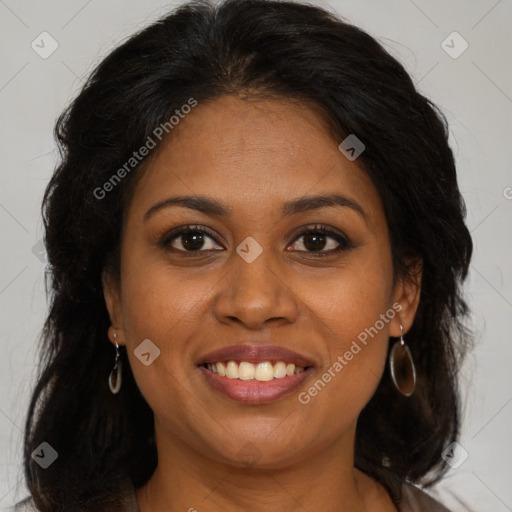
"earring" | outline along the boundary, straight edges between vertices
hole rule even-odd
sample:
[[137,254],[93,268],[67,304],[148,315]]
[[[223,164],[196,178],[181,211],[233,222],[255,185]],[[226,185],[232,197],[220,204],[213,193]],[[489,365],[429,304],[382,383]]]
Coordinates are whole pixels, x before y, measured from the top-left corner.
[[114,366],[110,373],[108,380],[109,387],[112,394],[117,394],[120,389],[122,381],[122,362],[120,358],[119,346],[117,342],[117,335],[118,334],[114,333],[114,339],[116,347],[115,361]]
[[405,343],[403,336],[403,328],[400,323],[401,336],[399,341],[395,342],[391,350],[389,358],[389,363],[392,381],[399,392],[408,397],[412,395],[414,391],[416,383],[416,371],[412,356],[408,346]]

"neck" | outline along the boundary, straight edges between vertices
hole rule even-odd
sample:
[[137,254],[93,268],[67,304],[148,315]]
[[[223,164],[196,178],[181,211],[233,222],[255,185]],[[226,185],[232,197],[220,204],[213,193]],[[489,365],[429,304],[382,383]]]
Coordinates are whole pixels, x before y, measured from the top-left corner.
[[355,425],[344,437],[325,444],[322,449],[310,454],[305,453],[302,461],[288,464],[284,463],[271,467],[258,467],[258,461],[242,467],[204,456],[155,426],[158,453],[158,466],[147,484],[136,491],[140,512],[216,511],[233,512],[241,510],[249,512],[279,512],[296,509],[353,512],[397,512],[385,490],[369,477],[353,467],[353,457],[355,434]]

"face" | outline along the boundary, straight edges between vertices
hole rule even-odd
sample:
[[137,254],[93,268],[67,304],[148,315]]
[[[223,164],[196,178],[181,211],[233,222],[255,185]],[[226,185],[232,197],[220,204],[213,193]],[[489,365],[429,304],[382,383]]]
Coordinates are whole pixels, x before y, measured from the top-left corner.
[[[389,336],[399,336],[401,321],[405,333],[412,322],[418,298],[418,289],[399,280],[394,284],[388,228],[379,194],[357,161],[349,161],[340,151],[317,112],[303,106],[276,100],[244,100],[234,96],[225,96],[196,107],[174,129],[138,183],[125,218],[119,288],[106,276],[104,283],[106,301],[119,344],[124,344],[138,386],[154,413],[157,440],[170,439],[202,456],[235,465],[243,464],[244,450],[252,451],[255,464],[268,468],[301,461],[353,432],[358,415],[373,394],[384,370]],[[273,345],[294,351],[309,361],[305,372],[267,381],[234,379],[214,373],[199,364],[209,352],[235,345]],[[208,202],[178,203],[166,200],[180,196],[199,196],[218,203],[214,209]],[[337,196],[337,201],[300,201],[318,196]],[[230,381],[228,395],[210,382]],[[238,361],[251,361],[248,356],[232,357]],[[275,357],[287,364],[290,355]],[[268,354],[260,357],[262,362],[272,359]],[[281,392],[273,395],[278,380]]]

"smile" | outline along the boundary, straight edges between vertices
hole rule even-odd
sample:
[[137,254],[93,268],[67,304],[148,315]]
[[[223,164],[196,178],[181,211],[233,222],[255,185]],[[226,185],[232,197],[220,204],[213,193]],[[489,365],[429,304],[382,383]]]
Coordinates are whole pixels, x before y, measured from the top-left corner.
[[265,361],[254,363],[243,361],[237,362],[232,360],[227,362],[207,363],[201,364],[199,368],[209,385],[231,399],[253,405],[272,402],[290,394],[302,385],[312,372],[312,367],[296,367],[295,364],[282,361],[275,362]]

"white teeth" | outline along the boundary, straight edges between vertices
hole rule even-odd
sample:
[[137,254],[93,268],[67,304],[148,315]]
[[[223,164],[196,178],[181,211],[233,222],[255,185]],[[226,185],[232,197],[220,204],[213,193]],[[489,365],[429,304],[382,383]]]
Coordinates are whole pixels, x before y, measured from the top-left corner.
[[255,365],[253,363],[242,361],[239,364],[234,361],[228,361],[227,364],[219,361],[215,364],[210,363],[205,366],[214,373],[218,373],[219,376],[235,379],[246,380],[269,381],[275,378],[282,378],[303,372],[305,367],[296,367],[295,364],[282,362],[283,361],[276,362],[273,366],[270,361],[261,362]]
[[255,369],[254,365],[248,362],[241,362],[238,366],[239,379],[244,380],[251,380],[255,378]]
[[257,365],[255,372],[255,379],[259,381],[271,381],[274,377],[274,370],[272,364],[269,362],[262,362]]
[[221,376],[225,376],[226,374],[226,368],[222,362],[218,362],[216,366],[217,366],[217,370],[219,375]]
[[274,378],[282,378],[286,376],[286,364],[283,362],[277,362],[274,366]]
[[226,376],[229,378],[238,378],[239,376],[239,370],[238,366],[239,366],[236,362],[232,361],[229,361],[226,368]]

